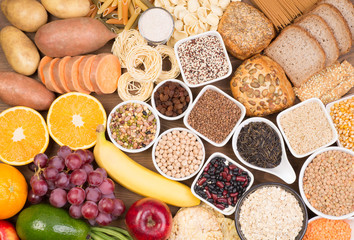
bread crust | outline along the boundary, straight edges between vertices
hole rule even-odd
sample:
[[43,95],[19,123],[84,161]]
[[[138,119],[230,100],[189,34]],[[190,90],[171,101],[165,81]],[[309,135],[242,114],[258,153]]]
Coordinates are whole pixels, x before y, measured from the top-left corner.
[[[300,23],[308,18],[313,17],[315,18],[323,24],[326,28],[329,33],[330,33],[332,41],[336,50],[336,58],[329,62],[326,60],[326,67],[330,66],[331,65],[338,59],[340,51],[339,52],[339,47],[335,37],[333,31],[330,27],[326,22],[326,21],[321,18],[320,16],[313,14],[309,13],[296,19],[294,23],[295,24],[301,27]],[[306,31],[311,35],[311,33],[304,28],[302,28]],[[327,59],[329,58],[325,58]]]
[[[349,39],[348,40],[349,44],[347,48],[348,49],[340,49],[340,54],[344,54],[349,52],[351,48],[352,44],[352,35],[349,26],[347,22],[339,10],[331,4],[324,3],[319,5],[318,5],[309,13],[312,13],[318,15],[314,12],[319,8],[325,6],[329,8],[338,15],[339,19],[342,19],[340,20],[343,24],[343,28],[344,27],[347,34],[346,34]],[[339,47],[339,44],[338,39],[336,39],[338,44]]]
[[236,71],[230,83],[231,90],[234,97],[246,107],[246,116],[266,116],[280,111],[293,105],[295,100],[295,95],[291,85],[286,76],[284,71],[281,66],[267,56],[256,55],[241,64]]
[[262,12],[246,3],[240,2],[231,2],[224,13],[218,25],[218,31],[221,35],[224,41],[226,47],[230,54],[239,59],[243,60],[260,52],[269,45],[271,41],[275,36],[275,31],[272,23]]
[[[310,77],[319,72],[325,67],[325,60],[326,56],[324,51],[320,44],[317,42],[315,38],[311,36],[308,32],[304,30],[300,27],[295,25],[291,25],[282,30],[282,31],[279,35],[270,45],[266,50],[265,48],[265,54],[269,57],[271,58],[268,53],[267,53],[272,46],[277,43],[282,36],[286,34],[286,30],[289,29],[294,28],[302,32],[309,38],[310,38],[313,43],[318,46],[319,52],[322,56],[321,59],[323,59],[322,63],[321,61],[321,66],[318,66],[318,69],[317,69],[310,75],[303,79],[297,79],[293,76],[286,72],[286,69],[284,69],[284,70],[291,81],[295,87],[299,87],[302,83],[306,82]],[[276,61],[275,59],[272,60]]]

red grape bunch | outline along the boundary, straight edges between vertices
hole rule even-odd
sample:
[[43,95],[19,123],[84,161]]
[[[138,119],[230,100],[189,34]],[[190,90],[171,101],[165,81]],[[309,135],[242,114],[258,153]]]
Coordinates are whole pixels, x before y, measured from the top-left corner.
[[109,178],[107,178],[107,172],[102,168],[98,168],[94,170],[92,163],[94,159],[92,152],[88,150],[80,150],[73,151],[67,146],[61,146],[56,155],[48,159],[48,155],[41,153],[36,155],[33,162],[29,167],[36,173],[31,177],[30,184],[32,189],[29,192],[28,199],[33,205],[41,202],[45,196],[49,197],[49,201],[52,206],[59,208],[69,206],[69,213],[71,217],[78,219],[82,217],[86,218],[93,226],[96,223],[103,226],[108,225],[125,212],[125,206],[122,200],[115,198],[114,192],[115,186],[114,182]]

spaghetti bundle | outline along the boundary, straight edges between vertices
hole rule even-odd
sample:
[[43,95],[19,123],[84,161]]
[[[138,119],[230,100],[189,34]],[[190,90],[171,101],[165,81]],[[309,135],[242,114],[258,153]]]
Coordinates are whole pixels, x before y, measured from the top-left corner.
[[156,80],[160,74],[162,70],[162,58],[157,50],[147,45],[142,46],[136,46],[131,49],[127,56],[126,63],[126,67],[131,76],[136,79],[142,79],[148,82],[152,82]]
[[162,56],[162,60],[165,60],[163,59],[168,58],[171,64],[171,69],[167,71],[166,71],[162,69],[161,73],[156,81],[158,83],[164,80],[169,79],[173,79],[177,77],[180,73],[180,70],[173,48],[169,47],[165,45],[160,45],[156,47],[156,49],[160,54]]
[[133,47],[146,45],[146,41],[144,39],[137,30],[132,29],[130,30],[126,30],[118,34],[112,47],[112,50],[113,54],[119,58],[121,65],[122,68],[126,68],[126,61],[128,53],[132,50]]
[[272,22],[278,30],[283,28],[292,22],[296,17],[300,15],[315,4],[318,0],[253,0],[254,2],[262,11]]
[[[119,58],[122,68],[127,68],[127,73],[123,74],[118,81],[118,94],[122,100],[137,100],[146,101],[150,98],[153,88],[155,82],[158,83],[168,79],[176,78],[180,73],[180,71],[176,57],[173,48],[165,45],[158,45],[156,48],[148,46],[144,39],[137,30],[130,29],[132,30],[125,30],[118,34],[112,47],[112,53]],[[171,64],[171,69],[166,71],[162,69],[163,60],[168,58]]]
[[118,87],[117,91],[120,98],[124,101],[130,100],[134,100],[147,101],[150,97],[152,93],[153,89],[153,82],[140,81],[135,79],[127,72],[123,74],[122,74],[118,81]]

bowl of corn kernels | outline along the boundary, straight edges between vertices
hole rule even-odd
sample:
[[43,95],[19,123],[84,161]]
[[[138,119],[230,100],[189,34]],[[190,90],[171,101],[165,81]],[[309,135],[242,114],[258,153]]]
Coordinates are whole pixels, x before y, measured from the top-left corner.
[[337,142],[338,146],[354,151],[354,138],[353,134],[354,130],[354,94],[350,95],[342,98],[336,101],[330,103],[326,105],[326,110],[330,115],[334,124],[338,134],[338,138]]

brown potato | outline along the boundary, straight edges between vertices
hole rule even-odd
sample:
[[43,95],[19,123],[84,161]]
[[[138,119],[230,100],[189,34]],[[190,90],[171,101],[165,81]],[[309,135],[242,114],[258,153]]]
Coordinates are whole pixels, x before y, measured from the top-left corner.
[[6,26],[1,30],[0,35],[0,43],[3,50],[6,58],[8,62],[15,71],[22,74],[27,75],[32,75],[37,69],[40,60],[40,56],[38,51],[34,43],[20,30],[12,26]]
[[1,3],[1,9],[8,21],[21,30],[28,32],[33,32],[37,31],[40,26],[44,25],[47,21],[48,16],[45,9],[38,1],[34,0],[3,0]]
[[26,106],[38,110],[48,110],[51,104],[55,100],[55,95],[44,87],[41,83],[31,78],[12,72],[0,72],[0,100],[9,105],[14,106]]
[[82,17],[87,15],[90,9],[90,4],[88,0],[41,0],[41,1],[43,5],[47,10],[49,12],[53,15],[59,18],[69,18]]

